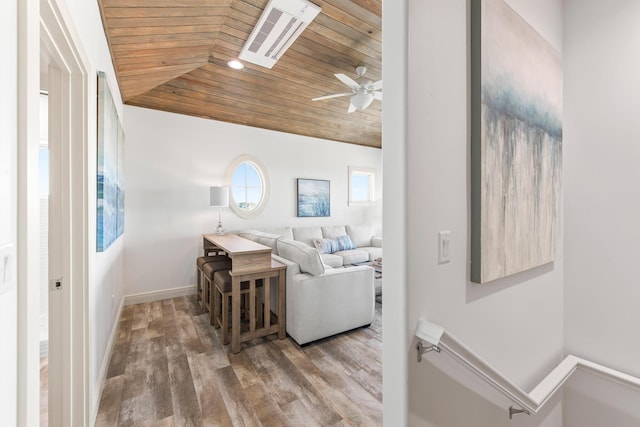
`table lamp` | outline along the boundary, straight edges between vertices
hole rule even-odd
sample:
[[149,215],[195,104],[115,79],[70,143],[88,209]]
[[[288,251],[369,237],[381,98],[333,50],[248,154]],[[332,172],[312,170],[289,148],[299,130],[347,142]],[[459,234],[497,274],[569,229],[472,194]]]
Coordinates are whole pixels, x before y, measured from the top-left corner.
[[219,214],[219,220],[218,225],[215,231],[216,234],[224,234],[224,229],[221,222],[221,208],[229,206],[229,187],[224,187],[217,186],[213,187],[210,187],[210,206],[218,208]]

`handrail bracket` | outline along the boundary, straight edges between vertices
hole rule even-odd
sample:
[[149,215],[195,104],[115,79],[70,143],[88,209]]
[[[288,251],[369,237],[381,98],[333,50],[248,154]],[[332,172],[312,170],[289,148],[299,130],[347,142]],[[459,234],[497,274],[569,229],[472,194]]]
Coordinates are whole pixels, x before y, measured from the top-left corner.
[[523,413],[527,415],[530,415],[530,412],[528,410],[522,409],[518,409],[513,407],[513,405],[509,407],[509,419],[512,419],[514,415]]
[[441,352],[441,350],[438,346],[434,345],[428,346],[428,347],[423,345],[422,341],[418,341],[416,345],[417,355],[417,361],[420,362],[422,361],[422,355],[432,351],[439,353]]

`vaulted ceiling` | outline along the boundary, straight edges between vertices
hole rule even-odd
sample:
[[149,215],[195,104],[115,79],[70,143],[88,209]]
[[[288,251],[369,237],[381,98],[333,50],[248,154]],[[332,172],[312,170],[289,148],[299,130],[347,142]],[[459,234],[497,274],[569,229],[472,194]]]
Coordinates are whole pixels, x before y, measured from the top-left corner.
[[233,70],[226,65],[229,60],[236,59],[269,0],[98,0],[123,100],[126,104],[315,137],[375,147],[381,147],[381,102],[375,100],[366,110],[347,114],[349,96],[314,102],[310,99],[327,94],[349,91],[333,74],[342,73],[356,79],[355,67],[362,64],[368,68],[365,78],[375,81],[381,79],[382,0],[311,0],[323,9],[271,70],[246,62],[244,70]]

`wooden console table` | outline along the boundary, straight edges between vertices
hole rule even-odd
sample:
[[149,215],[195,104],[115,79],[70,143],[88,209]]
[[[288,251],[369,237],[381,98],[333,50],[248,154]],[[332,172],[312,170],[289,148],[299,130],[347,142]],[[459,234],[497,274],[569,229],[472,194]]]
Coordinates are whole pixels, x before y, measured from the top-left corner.
[[[231,353],[240,352],[241,342],[278,332],[279,339],[284,339],[286,335],[286,306],[285,265],[271,259],[271,248],[233,234],[203,234],[203,247],[205,254],[211,251],[223,251],[232,259],[232,267],[230,273],[232,280],[232,292]],[[241,333],[241,315],[240,310],[241,294],[241,282],[248,281],[255,287],[255,279],[263,278],[264,286],[264,318],[263,327],[258,329],[251,327],[248,332]],[[270,296],[270,277],[278,277],[278,315],[275,323],[271,323]],[[251,304],[256,304],[252,300]]]

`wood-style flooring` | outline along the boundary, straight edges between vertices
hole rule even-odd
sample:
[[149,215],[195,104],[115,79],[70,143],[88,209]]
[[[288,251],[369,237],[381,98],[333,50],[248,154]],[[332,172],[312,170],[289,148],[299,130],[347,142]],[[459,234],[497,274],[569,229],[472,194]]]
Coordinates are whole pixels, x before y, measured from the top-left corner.
[[220,333],[209,325],[209,315],[200,308],[194,296],[190,296],[125,307],[122,314],[95,426],[382,426],[382,373],[381,304],[376,303],[376,319],[370,327],[364,327],[301,347],[289,338],[278,340],[276,335],[244,343],[240,353],[232,355],[222,343]]

